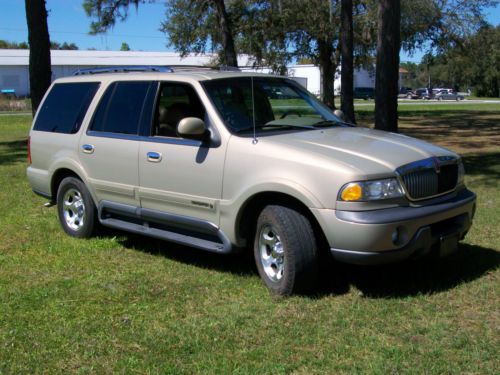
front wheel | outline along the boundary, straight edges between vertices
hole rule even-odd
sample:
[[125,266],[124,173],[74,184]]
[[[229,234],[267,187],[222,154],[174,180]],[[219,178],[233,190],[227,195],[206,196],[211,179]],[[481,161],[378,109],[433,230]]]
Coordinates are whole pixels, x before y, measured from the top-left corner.
[[259,274],[266,285],[273,293],[284,296],[309,291],[316,285],[318,262],[318,252],[316,239],[310,221],[300,212],[287,207],[275,205],[269,205],[264,208],[258,218],[254,246],[254,255]]
[[75,237],[84,238],[92,236],[97,228],[97,210],[90,194],[84,183],[79,179],[72,177],[65,177],[62,181],[59,186],[57,194],[57,203],[59,220],[64,231],[71,236]]

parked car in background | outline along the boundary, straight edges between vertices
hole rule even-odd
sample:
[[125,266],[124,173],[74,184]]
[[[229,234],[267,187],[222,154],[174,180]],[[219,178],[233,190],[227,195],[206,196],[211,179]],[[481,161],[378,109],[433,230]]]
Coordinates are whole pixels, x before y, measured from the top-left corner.
[[407,98],[408,94],[412,92],[412,89],[409,87],[402,86],[399,90],[398,94],[398,98]]
[[370,99],[374,99],[375,93],[375,89],[371,87],[355,87],[354,90],[353,95],[354,99],[363,99],[367,100]]
[[408,99],[428,99],[427,89],[425,88],[420,88],[415,90],[407,92],[405,96],[402,96]]
[[447,100],[452,100],[459,101],[464,99],[464,96],[460,95],[452,90],[450,89],[442,89],[436,94],[435,95],[435,99],[440,100],[438,101]]

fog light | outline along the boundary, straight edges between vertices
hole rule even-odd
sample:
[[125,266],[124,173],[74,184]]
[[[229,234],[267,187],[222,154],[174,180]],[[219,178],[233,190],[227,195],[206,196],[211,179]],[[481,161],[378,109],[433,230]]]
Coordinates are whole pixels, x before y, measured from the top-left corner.
[[400,237],[399,228],[396,228],[392,234],[391,238],[394,245],[397,245],[399,242]]

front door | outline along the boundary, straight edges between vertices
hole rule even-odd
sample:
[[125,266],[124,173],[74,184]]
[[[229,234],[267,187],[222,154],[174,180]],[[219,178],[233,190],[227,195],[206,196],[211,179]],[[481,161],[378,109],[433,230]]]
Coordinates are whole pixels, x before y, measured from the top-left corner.
[[176,128],[179,121],[186,117],[197,117],[204,120],[210,127],[210,119],[194,88],[189,84],[177,82],[162,82],[158,93],[155,118],[149,135],[139,145],[139,178],[140,182],[139,195],[141,207],[165,212],[176,216],[200,219],[218,225],[219,221],[219,204],[221,197],[225,149],[224,145],[206,144],[200,141],[183,139],[176,135]]

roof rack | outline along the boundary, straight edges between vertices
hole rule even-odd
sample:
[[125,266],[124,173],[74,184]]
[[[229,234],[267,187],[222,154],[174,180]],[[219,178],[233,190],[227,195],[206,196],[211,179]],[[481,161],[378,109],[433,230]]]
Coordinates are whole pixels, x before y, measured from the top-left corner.
[[169,65],[168,68],[171,68],[174,72],[179,71],[205,70],[227,71],[242,71],[237,67],[235,67],[223,65],[218,66],[208,65]]
[[172,73],[176,71],[210,70],[227,71],[242,71],[238,68],[224,65],[218,66],[186,65],[170,65],[168,66],[117,66],[93,68],[80,69],[74,72],[73,75],[89,75],[109,73],[145,72],[157,72]]
[[167,66],[116,66],[112,67],[108,67],[92,68],[80,69],[75,71],[73,75],[88,75],[110,73],[116,73],[139,72],[164,72],[171,73],[175,70]]

